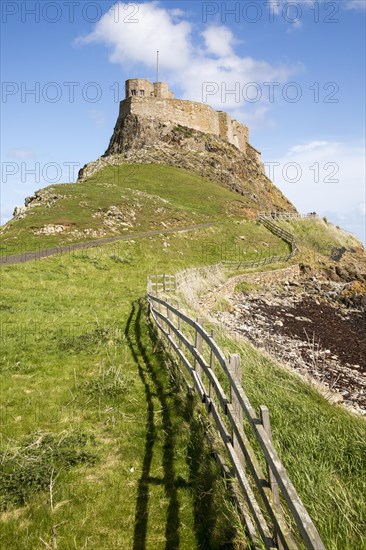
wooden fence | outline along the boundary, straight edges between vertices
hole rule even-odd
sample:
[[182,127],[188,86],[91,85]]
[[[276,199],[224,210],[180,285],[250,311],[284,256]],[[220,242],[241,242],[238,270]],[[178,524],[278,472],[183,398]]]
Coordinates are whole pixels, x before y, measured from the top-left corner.
[[[286,514],[290,514],[297,529],[297,535],[308,549],[321,550],[325,548],[315,527],[288,476],[272,443],[268,409],[264,406],[260,408],[260,418],[256,414],[243,389],[239,354],[234,354],[226,358],[215,341],[213,331],[209,334],[203,327],[203,319],[195,321],[153,291],[174,288],[171,276],[164,275],[148,277],[148,298],[151,317],[182,364],[202,402],[213,419],[227,451],[234,473],[247,504],[251,517],[246,516],[247,529],[254,542],[258,540],[258,535],[266,549],[286,549],[293,550],[298,548],[283,511],[283,503],[287,506]],[[266,475],[263,470],[244,430],[244,426],[252,432],[259,446],[266,465]]]
[[294,220],[313,219],[319,216],[314,212],[306,214],[302,214],[291,212],[279,212],[273,211],[275,212],[259,212],[257,215],[257,219],[264,217],[274,220]]
[[256,260],[248,261],[224,261],[220,262],[220,265],[225,268],[232,269],[244,269],[248,268],[261,267],[275,263],[286,262],[293,258],[297,251],[295,240],[295,238],[291,233],[280,227],[272,220],[277,219],[301,219],[305,217],[313,217],[313,214],[304,215],[289,213],[274,212],[272,215],[265,213],[259,213],[257,216],[257,220],[269,230],[287,243],[290,248],[290,253],[286,255],[276,256],[272,256]]

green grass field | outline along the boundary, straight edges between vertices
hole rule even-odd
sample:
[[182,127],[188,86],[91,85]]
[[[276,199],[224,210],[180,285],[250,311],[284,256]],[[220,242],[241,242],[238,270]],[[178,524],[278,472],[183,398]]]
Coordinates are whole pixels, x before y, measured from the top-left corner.
[[[221,221],[221,225],[183,233],[134,239],[13,266],[2,266],[1,320],[1,464],[0,499],[1,513],[0,548],[154,549],[161,548],[199,549],[247,548],[246,538],[205,439],[206,419],[199,406],[179,384],[174,366],[161,348],[148,321],[145,298],[147,273],[174,272],[185,267],[212,263],[229,254],[243,253],[249,259],[272,252],[287,252],[287,246],[261,226],[230,210],[243,198],[210,183],[195,196],[198,180],[192,179],[191,187],[186,189],[187,175],[171,167],[166,174],[176,172],[175,189],[163,178],[165,167],[157,167],[141,167],[141,182],[125,186],[170,200],[172,216],[182,215],[178,222]],[[245,361],[243,385],[254,405],[265,403],[270,407],[275,443],[292,479],[322,535],[328,549],[363,549],[365,456],[366,422],[330,404],[298,379],[251,349],[240,344]],[[75,193],[74,208],[65,201],[61,212],[35,210],[31,217],[11,223],[3,248],[20,240],[29,251],[39,242],[31,233],[32,224],[58,223],[62,215],[78,218],[79,227],[87,226],[99,200],[108,206],[116,202],[115,196],[108,195],[110,188],[97,187],[94,180],[81,184],[57,187],[58,196],[68,186],[67,194]],[[139,230],[151,228],[160,221],[152,206],[154,199],[144,197],[150,218],[142,218]],[[39,238],[43,246],[62,243],[61,236]],[[93,204],[88,215],[75,206],[81,199]],[[235,351],[239,344],[222,337],[224,349]],[[107,173],[97,178],[111,178]]]
[[[52,546],[56,541],[59,548],[155,548],[169,546],[189,549],[202,546],[219,548],[243,538],[233,509],[225,501],[224,486],[215,463],[209,458],[210,450],[203,442],[204,422],[193,401],[178,389],[147,323],[144,298],[147,272],[151,264],[160,269],[172,255],[177,263],[182,263],[180,254],[197,245],[197,257],[200,253],[199,240],[185,234],[170,238],[173,252],[164,253],[163,238],[147,239],[137,243],[125,243],[117,259],[115,247],[109,246],[77,253],[71,258],[65,256],[3,269],[2,315],[1,410],[1,444],[5,475],[0,485],[3,522],[0,541],[2,548],[40,548],[43,540]],[[55,453],[64,437],[71,439],[63,452]],[[50,484],[54,478],[51,505]]]

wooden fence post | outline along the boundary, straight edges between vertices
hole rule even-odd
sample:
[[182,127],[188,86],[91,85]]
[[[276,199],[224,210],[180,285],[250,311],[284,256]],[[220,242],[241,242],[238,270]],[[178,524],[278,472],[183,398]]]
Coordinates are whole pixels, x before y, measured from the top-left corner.
[[167,291],[166,290],[166,275],[164,272],[163,277],[163,292]]
[[[177,315],[177,327],[180,332],[181,330],[181,319],[179,315]],[[179,337],[177,339],[177,345],[178,349],[181,349],[181,341]],[[177,308],[179,314],[179,309],[180,307],[178,303]]]
[[[213,371],[214,370],[215,356],[213,352],[212,348],[210,348],[210,367]],[[211,382],[209,382],[209,387],[208,394],[211,399]],[[211,330],[211,338],[214,339],[215,335],[215,330]]]
[[[168,306],[169,306],[169,302],[167,299],[166,304],[166,317],[169,321],[171,317],[171,313],[170,310]],[[167,332],[170,336],[171,331],[169,326],[167,323],[166,325]]]
[[[278,484],[270,468],[267,463],[267,472],[268,478],[272,493],[273,501],[274,506],[279,509],[280,505],[280,500]],[[272,443],[272,435],[271,431],[269,411],[266,406],[260,406],[260,416],[263,427],[267,434]],[[276,537],[277,545],[279,550],[283,550],[283,545],[277,533]]]
[[[175,326],[174,321],[174,312],[173,312],[169,309],[168,308],[167,315],[168,318]],[[170,334],[173,341],[174,342],[176,342],[175,334],[173,330],[169,327],[168,329]],[[178,347],[179,345],[179,338],[178,340]],[[167,303],[169,303],[168,301]]]
[[158,275],[156,272],[156,277],[155,286],[156,296],[158,296]]
[[[242,386],[242,377],[240,361],[240,354],[231,354],[229,357],[228,367],[233,379],[233,382],[237,388]],[[230,398],[233,409],[233,413],[235,422],[239,432],[242,436],[244,434],[243,421],[243,411],[238,400],[234,391],[231,384],[230,389]],[[236,435],[233,433],[232,435],[233,447],[240,460],[243,465],[245,465],[245,459],[242,452],[237,439]]]
[[[203,353],[202,352],[202,346],[203,340],[202,342],[202,337],[198,331],[196,329],[195,340],[195,347],[199,354]],[[201,366],[197,360],[198,359],[195,359],[194,364],[194,368],[201,381],[202,378],[202,371]],[[203,326],[204,319],[199,317],[196,321],[199,325]]]

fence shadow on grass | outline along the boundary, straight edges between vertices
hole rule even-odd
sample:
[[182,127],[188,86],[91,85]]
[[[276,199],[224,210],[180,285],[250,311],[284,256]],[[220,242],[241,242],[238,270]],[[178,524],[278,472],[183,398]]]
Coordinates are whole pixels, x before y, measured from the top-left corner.
[[[167,371],[167,357],[162,348],[155,329],[146,321],[147,305],[145,300],[134,301],[126,326],[125,335],[145,389],[146,403],[146,438],[141,477],[139,481],[135,513],[134,538],[133,550],[145,550],[147,542],[147,530],[149,515],[149,493],[153,485],[163,484],[168,503],[165,530],[166,550],[178,550],[180,542],[179,529],[180,524],[178,490],[190,490],[193,503],[195,539],[199,548],[232,548],[232,542],[236,530],[228,525],[216,525],[218,511],[214,504],[214,482],[220,476],[216,465],[208,455],[207,445],[204,441],[205,435],[205,423],[195,411],[195,400],[189,392],[185,393],[181,388],[180,375],[177,371]],[[189,425],[189,440],[186,451],[186,460],[189,472],[188,482],[176,474],[174,464],[177,431],[181,423],[174,420],[178,415]],[[154,445],[163,434],[162,464],[163,468],[163,478],[158,478],[151,476],[151,467],[154,454]],[[161,419],[158,426],[156,422],[155,406],[159,411]]]

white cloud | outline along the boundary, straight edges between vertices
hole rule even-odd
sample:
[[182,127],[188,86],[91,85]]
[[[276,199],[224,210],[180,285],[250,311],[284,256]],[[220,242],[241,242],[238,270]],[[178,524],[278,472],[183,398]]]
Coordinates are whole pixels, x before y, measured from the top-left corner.
[[[302,65],[291,66],[285,63],[274,65],[260,59],[237,55],[234,49],[236,40],[230,29],[223,25],[207,26],[202,33],[195,33],[194,39],[190,22],[184,18],[184,14],[174,11],[174,15],[155,2],[135,5],[138,7],[137,17],[140,22],[133,24],[124,22],[122,18],[116,19],[114,15],[115,8],[104,15],[89,35],[78,38],[77,42],[86,44],[95,42],[106,44],[110,49],[110,61],[121,65],[125,70],[141,67],[140,71],[151,77],[155,76],[156,60],[156,50],[160,51],[160,77],[179,89],[180,98],[203,101],[203,84],[208,83],[215,83],[218,90],[207,98],[207,102],[214,107],[229,110],[252,112],[265,103],[265,99],[254,105],[246,103],[243,97],[243,88],[247,82],[287,82],[290,75],[302,70]],[[239,87],[239,95],[224,93]],[[121,13],[126,4],[119,4]]]
[[152,70],[156,65],[156,49],[163,53],[161,62],[164,69],[169,71],[174,70],[178,71],[182,67],[186,66],[189,61],[191,44],[190,35],[192,29],[189,21],[179,20],[176,12],[172,13],[165,9],[160,7],[157,2],[142,4],[133,4],[138,10],[135,16],[136,24],[123,17],[116,17],[116,9],[119,14],[124,14],[126,7],[131,4],[120,3],[108,11],[98,22],[90,34],[78,39],[78,43],[102,42],[111,48],[110,61],[114,63],[119,63],[123,65],[132,66],[137,63],[142,63]]
[[7,154],[8,158],[19,159],[27,159],[34,158],[35,156],[34,152],[30,149],[23,147],[15,147],[11,149],[10,149]]
[[205,40],[206,52],[211,53],[219,57],[223,57],[230,56],[234,55],[232,46],[234,41],[234,37],[232,33],[228,28],[221,26],[209,26],[202,34]]
[[360,237],[364,238],[365,200],[365,151],[363,143],[346,143],[321,140],[316,140],[293,146],[279,159],[273,159],[280,164],[265,163],[267,174],[272,177],[274,182],[295,205],[302,212],[315,211],[321,215],[327,215],[331,213],[330,219],[344,217],[344,228],[354,232]]
[[364,11],[366,10],[366,0],[348,0],[345,4],[345,6],[347,10]]
[[286,32],[289,33],[296,31],[301,29],[303,25],[302,26],[302,22],[299,18],[299,20],[294,21],[291,25],[287,30]]
[[359,214],[365,217],[366,217],[366,203],[365,201],[358,204],[357,209],[359,213]]
[[318,155],[322,152],[326,151],[327,156],[330,152],[329,149],[339,145],[335,143],[331,143],[327,141],[314,141],[308,143],[291,147],[286,155],[289,157],[303,153],[316,151]]

